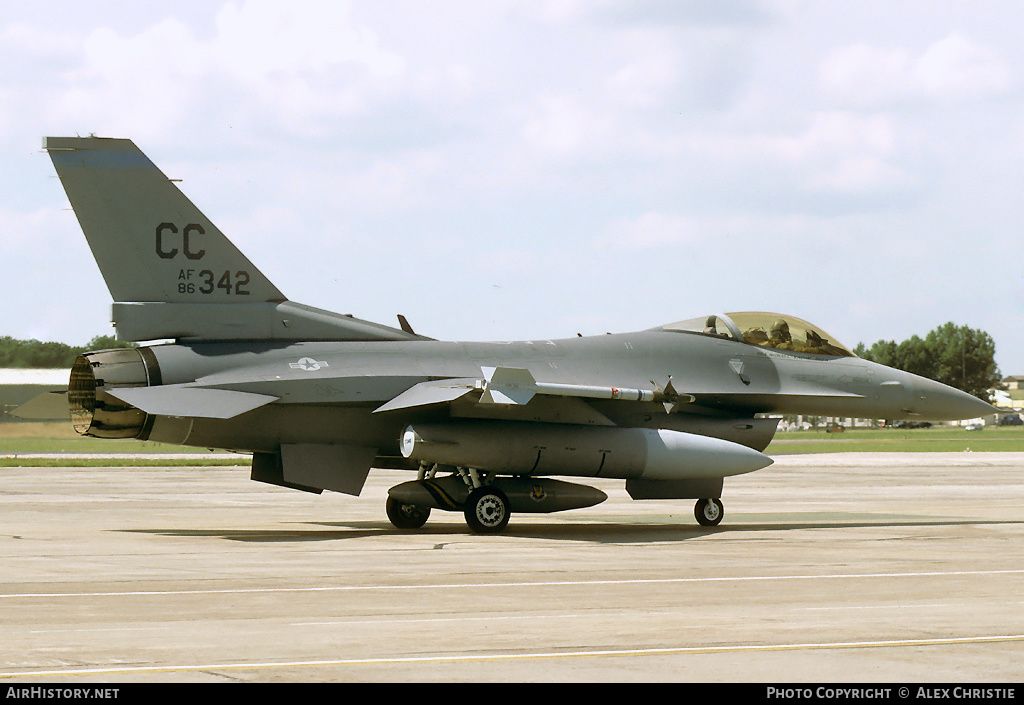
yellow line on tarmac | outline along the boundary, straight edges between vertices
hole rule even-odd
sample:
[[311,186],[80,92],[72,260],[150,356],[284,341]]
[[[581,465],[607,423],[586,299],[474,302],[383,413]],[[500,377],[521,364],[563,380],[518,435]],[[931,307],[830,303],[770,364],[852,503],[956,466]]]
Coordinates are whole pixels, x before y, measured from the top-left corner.
[[824,649],[885,648],[1012,642],[1024,642],[1024,634],[986,636],[846,642],[680,647],[517,653],[483,654],[456,656],[449,655],[352,659],[311,660],[303,661],[202,664],[170,666],[111,667],[99,668],[11,672],[0,673],[0,678],[79,676],[231,670],[252,670],[333,666],[388,665],[419,663],[453,663],[544,659],[671,655],[810,650]]

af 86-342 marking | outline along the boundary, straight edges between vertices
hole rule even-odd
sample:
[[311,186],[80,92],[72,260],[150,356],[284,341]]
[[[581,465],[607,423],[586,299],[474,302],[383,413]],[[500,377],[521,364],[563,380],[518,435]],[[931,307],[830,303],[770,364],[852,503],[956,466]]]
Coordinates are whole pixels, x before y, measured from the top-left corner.
[[246,289],[250,279],[249,273],[245,271],[237,271],[233,274],[228,270],[223,271],[218,277],[213,271],[206,269],[198,271],[191,269],[181,269],[178,276],[178,292],[190,294],[196,293],[208,295],[220,290],[229,295],[247,296],[251,293]]

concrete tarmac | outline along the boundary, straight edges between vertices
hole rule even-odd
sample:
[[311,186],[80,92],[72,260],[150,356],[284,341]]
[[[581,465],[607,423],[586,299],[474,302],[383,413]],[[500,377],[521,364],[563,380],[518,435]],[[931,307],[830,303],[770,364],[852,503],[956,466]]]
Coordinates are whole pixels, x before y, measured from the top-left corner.
[[360,498],[328,493],[318,496],[251,482],[246,468],[0,468],[0,682],[439,681],[602,681],[978,683],[1024,681],[1024,453],[781,455],[773,467],[725,481],[725,522],[711,530],[695,524],[692,501],[631,501],[619,482],[594,481],[610,498],[597,507],[552,515],[513,515],[508,531],[496,536],[472,535],[460,514],[436,511],[421,531],[393,529],[383,512],[387,489],[411,474],[374,470]]

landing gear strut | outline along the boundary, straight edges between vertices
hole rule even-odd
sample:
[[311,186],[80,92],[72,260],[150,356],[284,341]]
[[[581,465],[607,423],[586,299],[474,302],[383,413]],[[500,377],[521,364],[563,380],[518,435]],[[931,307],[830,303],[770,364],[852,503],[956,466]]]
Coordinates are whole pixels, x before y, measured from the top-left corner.
[[718,525],[721,521],[724,515],[724,509],[721,501],[716,498],[705,498],[697,501],[694,512],[696,520],[700,525],[709,527]]

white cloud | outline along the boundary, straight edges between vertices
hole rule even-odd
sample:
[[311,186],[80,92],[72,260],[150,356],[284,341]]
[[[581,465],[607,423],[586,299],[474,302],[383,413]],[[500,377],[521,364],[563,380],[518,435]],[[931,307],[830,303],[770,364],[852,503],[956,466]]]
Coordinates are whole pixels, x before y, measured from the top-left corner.
[[573,19],[577,19],[589,12],[595,0],[540,0],[531,6],[527,3],[522,3],[521,11],[528,11],[541,21],[554,24],[561,24]]
[[599,145],[609,142],[616,134],[613,114],[591,108],[576,98],[565,95],[541,96],[522,126],[522,135],[527,146],[539,157],[546,155],[561,158],[585,153],[592,154]]
[[871,104],[895,99],[904,95],[909,88],[912,73],[910,53],[903,49],[886,49],[865,44],[859,44],[838,49],[825,59],[820,68],[820,76],[823,86],[830,94],[846,101]]
[[935,42],[917,56],[906,48],[886,48],[860,43],[835,50],[822,63],[819,71],[821,84],[828,94],[848,104],[859,106],[877,106],[924,99],[946,101],[973,100],[1004,92],[1012,86],[1012,76],[1008,65],[991,49],[973,42],[957,31]]
[[206,51],[194,41],[188,28],[173,20],[164,20],[141,34],[124,39],[108,28],[97,28],[86,37],[82,46],[82,66],[65,74],[66,87],[53,100],[54,120],[80,125],[82,129],[103,134],[116,134],[123,131],[143,137],[162,134],[177,129],[184,121],[190,107],[195,105],[198,97],[195,81],[204,71]]
[[9,51],[23,55],[38,56],[44,56],[66,54],[72,53],[71,47],[75,46],[74,40],[66,33],[49,30],[39,30],[24,22],[14,22],[3,29],[0,33],[0,46],[4,46]]
[[65,85],[54,102],[59,121],[77,120],[107,134],[124,131],[138,137],[166,135],[188,124],[198,114],[219,116],[220,122],[240,119],[244,125],[257,117],[265,126],[273,121],[288,132],[321,131],[325,122],[364,110],[372,99],[393,92],[407,70],[401,56],[381,48],[373,31],[353,23],[347,3],[296,2],[286,5],[266,0],[250,0],[241,5],[227,3],[216,17],[214,34],[205,38],[175,19],[165,19],[134,35],[124,37],[108,27],[95,28],[83,39],[81,66],[65,74]]
[[819,172],[811,174],[805,183],[808,190],[854,194],[874,193],[891,189],[900,189],[914,184],[914,179],[904,171],[893,165],[887,163],[874,155],[845,157]]
[[609,223],[605,233],[591,244],[599,251],[635,251],[677,246],[696,242],[707,229],[698,220],[687,216],[668,215],[663,213],[649,212],[635,218],[624,218]]
[[1010,88],[1012,81],[1010,69],[990,48],[977,45],[958,33],[954,33],[928,48],[914,67],[916,77],[927,93],[938,98],[951,100],[976,98],[1005,91]]
[[609,101],[632,107],[647,108],[660,106],[671,89],[679,79],[679,68],[682,58],[675,44],[652,32],[631,32],[634,44],[627,64],[614,70],[605,82]]
[[70,211],[63,211],[51,206],[44,206],[31,211],[24,211],[0,206],[0,223],[3,223],[3,236],[0,240],[0,260],[10,264],[29,253],[41,252],[53,249],[53,253],[60,250],[56,243],[46,238],[62,227],[74,222],[74,218]]
[[675,158],[707,164],[708,174],[717,173],[742,182],[764,194],[775,194],[777,207],[786,205],[777,199],[782,193],[800,200],[801,194],[833,192],[843,194],[868,194],[912,187],[919,179],[901,164],[904,137],[888,115],[867,115],[837,110],[818,112],[805,116],[801,129],[769,132],[729,130],[691,132],[677,139]]
[[396,56],[379,48],[376,37],[369,28],[353,25],[349,2],[293,2],[286,5],[272,0],[248,0],[240,6],[228,2],[217,16],[216,59],[233,76],[256,82],[278,71],[316,72],[350,62],[359,63],[375,76],[394,75],[404,70],[404,63]]

